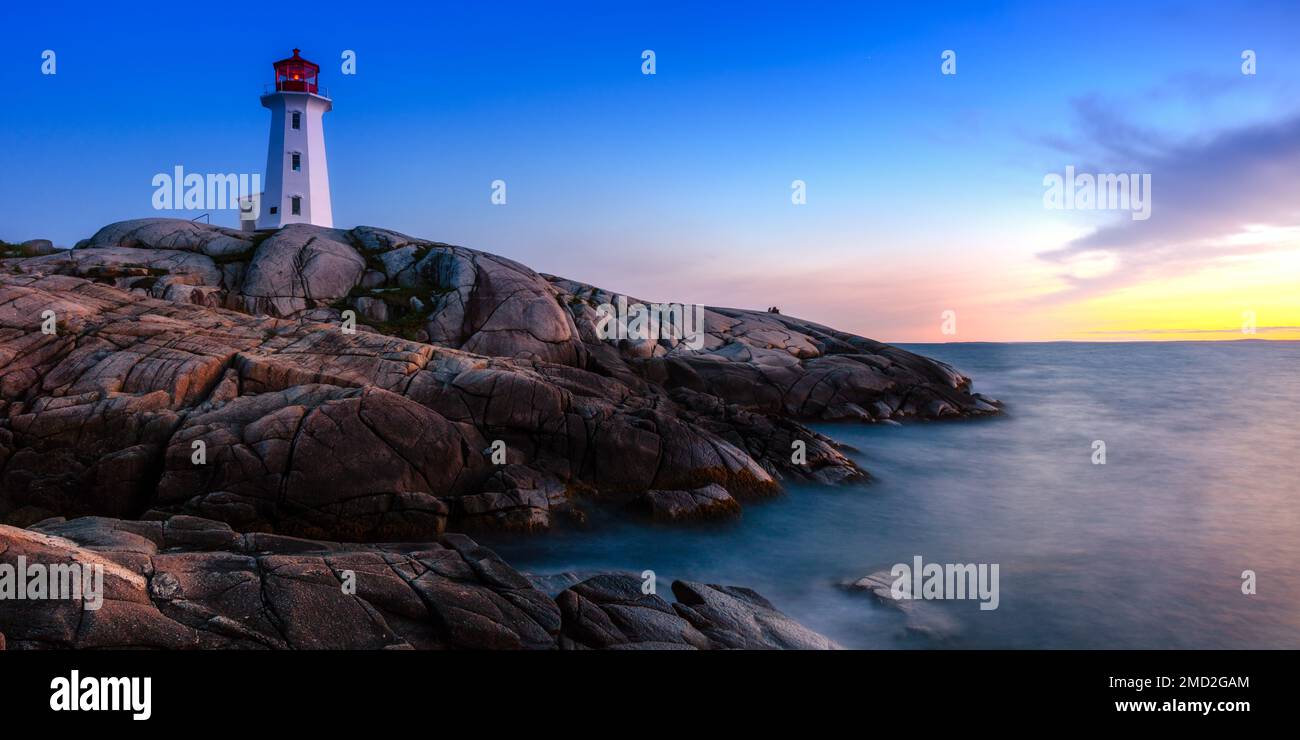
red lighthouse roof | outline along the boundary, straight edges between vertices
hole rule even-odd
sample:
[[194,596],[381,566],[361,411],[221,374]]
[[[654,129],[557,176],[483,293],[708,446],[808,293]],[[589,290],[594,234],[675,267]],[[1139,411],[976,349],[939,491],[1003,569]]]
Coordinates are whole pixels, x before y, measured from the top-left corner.
[[301,57],[299,49],[294,48],[292,57],[274,62],[275,76],[275,90],[280,91],[305,92],[314,94],[318,92],[317,78],[319,73],[320,66]]

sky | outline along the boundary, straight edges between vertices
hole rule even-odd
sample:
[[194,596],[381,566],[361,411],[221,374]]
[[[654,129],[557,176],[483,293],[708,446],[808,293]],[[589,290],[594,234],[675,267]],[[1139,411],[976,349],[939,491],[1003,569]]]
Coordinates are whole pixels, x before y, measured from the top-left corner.
[[[374,225],[509,256],[531,267],[644,299],[779,310],[887,342],[1300,338],[1300,5],[1294,2],[884,3],[862,2],[432,3],[302,3],[282,8],[179,4],[5,3],[0,17],[0,240],[47,238],[67,247],[114,220],[198,213],[153,210],[153,177],[179,166],[196,173],[262,173],[270,115],[258,102],[272,65],[296,47],[323,67],[320,81],[334,102],[325,127],[335,226]],[[1150,176],[1149,218],[1137,220],[1131,210],[1048,209],[1046,177],[1075,173]],[[506,182],[506,204],[491,203],[493,180]],[[343,51],[355,52],[356,75],[341,74]],[[55,74],[42,74],[43,51],[55,51]],[[213,223],[236,226],[235,211],[213,214]],[[805,183],[806,203],[791,202],[795,180]],[[654,51],[655,75],[643,74],[644,50]],[[1244,51],[1254,51],[1254,74],[1243,74]],[[944,74],[944,52],[955,53],[955,74]]]

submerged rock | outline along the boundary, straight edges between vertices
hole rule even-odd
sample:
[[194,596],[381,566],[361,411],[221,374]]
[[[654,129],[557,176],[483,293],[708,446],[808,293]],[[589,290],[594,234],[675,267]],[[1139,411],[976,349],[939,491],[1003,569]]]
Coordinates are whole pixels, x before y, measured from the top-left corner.
[[678,601],[670,603],[655,593],[643,593],[642,580],[632,575],[606,574],[587,579],[561,592],[557,598],[562,617],[562,646],[569,648],[609,649],[790,649],[813,650],[839,649],[835,642],[804,627],[778,611],[757,593],[745,588],[675,581],[671,587]]
[[782,649],[819,650],[840,648],[833,641],[803,626],[776,610],[774,606],[760,595],[749,588],[677,581],[671,585],[678,602],[673,607],[705,635],[715,647],[737,649]]
[[878,571],[856,580],[843,582],[840,586],[851,591],[864,591],[870,593],[878,603],[892,607],[900,611],[905,617],[905,629],[909,632],[931,638],[944,639],[951,637],[959,631],[958,623],[935,604],[929,604],[923,600],[895,598],[892,591],[896,578],[888,571]]

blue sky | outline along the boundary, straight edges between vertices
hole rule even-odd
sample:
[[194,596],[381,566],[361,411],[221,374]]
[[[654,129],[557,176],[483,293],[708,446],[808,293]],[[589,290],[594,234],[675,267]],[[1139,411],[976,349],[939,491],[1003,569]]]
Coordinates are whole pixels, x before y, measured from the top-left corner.
[[[1044,212],[1042,177],[1070,165],[1120,168],[1165,166],[1192,179],[1200,149],[1260,127],[1282,126],[1282,155],[1295,152],[1289,127],[1300,107],[1300,7],[1293,3],[512,3],[427,3],[396,11],[386,3],[301,3],[301,18],[262,6],[167,5],[93,9],[76,3],[8,4],[1,12],[0,77],[6,109],[0,131],[0,239],[47,237],[67,246],[115,220],[151,216],[152,176],[180,165],[193,172],[261,172],[270,115],[257,101],[274,61],[296,46],[318,64],[335,106],[325,119],[335,225],[372,224],[508,255],[536,268],[643,297],[762,307],[766,305],[889,340],[932,339],[944,306],[966,310],[969,338],[1051,338],[1099,328],[1076,303],[1156,279],[1180,279],[1199,267],[1155,260],[1160,250],[1115,249],[1122,269],[1082,281],[1057,259],[1094,232],[1116,227],[1104,215]],[[1264,203],[1261,218],[1272,226],[1290,224],[1285,205]],[[1240,75],[1242,49],[1258,53],[1259,75]],[[1241,150],[1220,143],[1218,166],[1233,170]],[[490,182],[507,181],[508,205],[490,205]],[[940,75],[940,53],[957,51],[958,75]],[[793,179],[808,183],[807,206],[789,203]],[[57,75],[40,75],[42,50],[57,52]],[[641,50],[657,52],[657,75],[641,75]],[[357,52],[357,75],[340,75],[340,53]],[[1155,223],[1169,225],[1180,203],[1159,208]],[[235,225],[233,212],[214,221]]]

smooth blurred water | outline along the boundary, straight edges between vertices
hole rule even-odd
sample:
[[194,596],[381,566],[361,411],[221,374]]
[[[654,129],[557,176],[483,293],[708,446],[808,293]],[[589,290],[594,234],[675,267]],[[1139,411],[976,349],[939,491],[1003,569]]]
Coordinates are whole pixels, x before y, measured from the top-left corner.
[[[908,348],[952,364],[975,380],[975,389],[1007,402],[1006,415],[992,420],[889,425],[821,424],[818,430],[857,448],[852,454],[876,479],[864,487],[838,488],[793,483],[781,499],[747,506],[741,520],[725,525],[661,526],[599,516],[586,531],[561,531],[530,538],[482,538],[518,569],[536,572],[654,569],[663,594],[673,578],[751,586],[789,615],[851,647],[1058,648],[1300,648],[1300,342],[1229,342],[1225,343],[1091,343],[913,345]],[[976,602],[924,602],[915,613],[950,624],[936,636],[908,631],[902,611],[836,585],[918,556],[935,563],[1000,563],[1000,607],[980,612]],[[1258,594],[1243,595],[1240,576],[1247,569],[1257,572]],[[1107,465],[1091,464],[1093,440],[1106,442]]]

